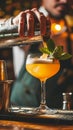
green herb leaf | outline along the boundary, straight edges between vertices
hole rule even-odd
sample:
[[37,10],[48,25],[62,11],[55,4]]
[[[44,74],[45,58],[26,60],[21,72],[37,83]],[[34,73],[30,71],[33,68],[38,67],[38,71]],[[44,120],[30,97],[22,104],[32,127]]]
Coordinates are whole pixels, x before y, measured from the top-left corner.
[[59,56],[59,60],[66,60],[71,58],[73,56],[71,54],[67,53],[62,53],[60,57]]
[[48,49],[48,48],[43,47],[45,48],[40,48],[40,51],[43,53],[50,54],[49,50]]
[[43,53],[44,53],[48,54],[50,57],[60,60],[66,60],[71,58],[73,56],[71,54],[64,52],[63,51],[63,46],[57,46],[55,47],[54,41],[52,39],[48,39],[50,40],[46,41],[47,47],[46,48],[44,47],[39,50]]
[[53,54],[54,53],[59,53],[59,54],[63,53],[63,46],[59,46],[55,47]]
[[57,58],[58,60],[59,58],[63,52],[63,46],[58,46],[56,47],[55,48],[53,52],[53,57]]
[[49,51],[52,52],[53,52],[55,48],[55,44],[53,40],[51,39],[50,38],[47,42],[47,46]]

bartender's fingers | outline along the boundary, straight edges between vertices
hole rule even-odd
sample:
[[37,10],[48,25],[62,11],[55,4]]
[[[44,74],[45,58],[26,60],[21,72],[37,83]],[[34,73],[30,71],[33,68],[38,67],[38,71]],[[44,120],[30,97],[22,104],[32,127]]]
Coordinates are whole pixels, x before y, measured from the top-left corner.
[[19,14],[19,18],[18,31],[19,35],[23,37],[25,36],[25,32],[27,31],[26,28],[26,14],[30,11],[28,10],[24,11],[23,11]]
[[19,35],[19,36],[23,37],[25,33],[25,24],[26,12],[24,11],[20,13],[19,16],[18,31]]
[[33,11],[37,18],[40,24],[40,27],[41,35],[45,35],[46,31],[46,17],[42,14],[44,13],[40,13],[35,7],[34,9],[30,10]]
[[34,17],[31,11],[28,11],[26,14],[27,27],[27,33],[28,37],[33,37],[34,35]]

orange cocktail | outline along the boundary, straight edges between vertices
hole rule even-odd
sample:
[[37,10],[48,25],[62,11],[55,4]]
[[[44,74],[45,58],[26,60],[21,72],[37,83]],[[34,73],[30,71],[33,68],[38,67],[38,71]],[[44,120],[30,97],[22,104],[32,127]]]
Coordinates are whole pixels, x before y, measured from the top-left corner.
[[48,57],[49,56],[44,54],[42,55],[39,53],[36,54],[29,54],[27,57],[26,64],[26,68],[29,73],[33,76],[37,78],[41,81],[41,101],[40,106],[33,111],[32,112],[32,113],[43,114],[47,114],[45,113],[49,114],[53,114],[57,112],[58,111],[52,110],[46,105],[46,95],[45,84],[47,79],[53,76],[59,71],[60,67],[60,62],[54,58]]
[[27,64],[26,67],[27,70],[30,74],[39,79],[42,81],[44,81],[49,78],[56,74],[59,70],[60,68],[60,64],[58,60],[53,60],[55,61],[49,60],[42,60],[38,59],[40,60],[36,60],[31,63]]

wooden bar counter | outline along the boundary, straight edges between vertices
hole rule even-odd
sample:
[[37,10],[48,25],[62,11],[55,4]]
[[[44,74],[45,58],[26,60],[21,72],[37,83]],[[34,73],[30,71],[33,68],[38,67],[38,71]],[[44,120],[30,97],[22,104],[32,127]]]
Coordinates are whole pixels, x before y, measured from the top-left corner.
[[50,124],[46,124],[34,123],[22,122],[16,121],[12,121],[0,120],[0,130],[73,130],[73,125],[56,125],[54,124],[55,125]]
[[73,130],[73,111],[72,111],[68,113],[63,113],[51,115],[46,116],[40,115],[38,116],[37,114],[36,116],[34,115],[35,116],[30,115],[15,113],[4,113],[4,112],[2,113],[1,111],[0,116],[0,130]]

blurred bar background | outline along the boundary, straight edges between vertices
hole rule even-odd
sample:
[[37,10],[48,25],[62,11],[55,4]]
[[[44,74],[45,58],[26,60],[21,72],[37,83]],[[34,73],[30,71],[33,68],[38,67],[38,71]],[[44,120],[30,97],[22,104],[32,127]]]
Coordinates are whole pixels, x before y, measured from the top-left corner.
[[[53,36],[56,42],[56,44],[62,44],[63,44],[64,48],[64,49],[73,54],[73,43],[72,45],[73,41],[73,0],[68,0],[70,1],[69,5],[70,4],[69,12],[67,16],[66,15],[65,19],[57,20],[51,20],[52,22],[52,26],[51,28]],[[0,0],[0,18],[8,18],[12,16],[17,16],[15,15],[19,14],[20,11],[33,8],[39,8],[40,6],[40,2],[41,4],[40,0]],[[13,66],[13,61],[12,48],[6,48],[4,49],[0,49],[0,60],[5,60],[7,64],[8,79],[15,79],[14,71]],[[65,27],[67,24],[68,30],[64,32]],[[57,39],[57,34],[58,36],[61,32],[61,34]],[[71,64],[73,63],[73,59],[71,59]],[[58,26],[59,28],[59,29],[57,28]],[[60,40],[60,43],[59,42]]]
[[[39,0],[17,0],[19,1],[15,0],[0,0],[0,18],[8,18],[12,16],[17,16],[15,15],[19,14],[20,11],[33,8],[39,8],[40,4]],[[6,48],[4,49],[0,49],[0,60],[5,60],[7,64],[8,79],[15,79],[14,71],[13,66],[13,61],[12,48]]]

